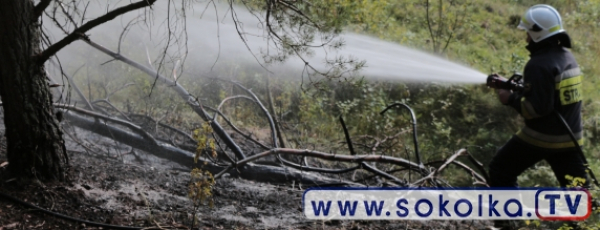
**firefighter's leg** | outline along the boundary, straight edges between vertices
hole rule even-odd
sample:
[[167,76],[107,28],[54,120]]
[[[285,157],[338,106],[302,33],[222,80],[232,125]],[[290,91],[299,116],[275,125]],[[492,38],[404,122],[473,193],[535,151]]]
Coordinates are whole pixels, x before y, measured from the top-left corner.
[[590,187],[590,179],[586,172],[586,167],[584,166],[584,162],[581,158],[579,153],[574,151],[566,152],[549,153],[545,159],[549,163],[557,178],[559,182],[561,187],[567,187],[568,185],[572,185],[573,182],[566,178],[568,176],[575,178],[581,178],[585,179],[585,183],[579,186],[586,187]]
[[[541,154],[538,149],[534,149],[528,145],[521,142],[514,137],[501,147],[492,160],[489,166],[489,172],[490,178],[489,185],[492,187],[517,187],[517,177],[525,170],[543,159]],[[496,220],[492,229],[499,229],[504,230],[517,229],[516,224],[506,220]]]
[[[561,187],[566,187],[581,186],[585,188],[589,188],[592,184],[586,170],[583,159],[581,159],[580,153],[573,151],[569,152],[549,153],[545,160],[550,164],[559,182]],[[573,230],[582,229],[584,228],[579,227],[576,222],[566,222],[564,223]],[[575,181],[571,179],[567,179],[567,175],[571,178],[581,178],[586,180],[583,184],[579,184]],[[594,207],[597,201],[593,200],[592,205]]]
[[501,147],[492,160],[489,166],[489,171],[490,179],[489,183],[491,187],[517,187],[517,177],[525,170],[543,159],[543,154],[541,154],[539,150],[519,141],[516,137],[512,137],[505,145]]

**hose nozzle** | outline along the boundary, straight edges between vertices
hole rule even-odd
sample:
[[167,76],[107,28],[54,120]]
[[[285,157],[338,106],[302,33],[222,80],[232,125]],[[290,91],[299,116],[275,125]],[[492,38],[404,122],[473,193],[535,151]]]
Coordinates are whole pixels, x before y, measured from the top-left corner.
[[488,76],[486,83],[487,86],[491,88],[498,89],[503,89],[516,91],[520,91],[524,89],[524,88],[522,80],[523,76],[519,74],[516,73],[508,79],[505,78],[497,74],[492,74]]

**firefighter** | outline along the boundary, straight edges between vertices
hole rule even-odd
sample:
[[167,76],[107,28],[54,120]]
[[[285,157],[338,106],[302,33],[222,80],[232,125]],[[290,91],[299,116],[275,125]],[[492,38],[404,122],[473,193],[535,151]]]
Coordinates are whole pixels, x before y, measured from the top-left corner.
[[[530,54],[530,59],[524,68],[523,77],[524,90],[518,92],[504,89],[497,89],[498,98],[500,102],[515,109],[525,120],[525,126],[520,130],[503,146],[499,150],[493,158],[489,166],[490,182],[490,187],[517,187],[517,177],[527,169],[542,160],[546,160],[551,167],[561,187],[565,187],[571,183],[566,177],[581,178],[587,179],[583,186],[590,186],[584,162],[566,128],[555,111],[559,113],[565,119],[573,133],[579,145],[583,145],[582,114],[582,85],[583,75],[572,53],[567,49],[571,47],[571,41],[562,24],[561,17],[557,10],[549,5],[539,4],[528,9],[517,27],[526,31],[528,45],[526,47]],[[511,229],[505,221],[495,221],[495,227],[502,229]]]

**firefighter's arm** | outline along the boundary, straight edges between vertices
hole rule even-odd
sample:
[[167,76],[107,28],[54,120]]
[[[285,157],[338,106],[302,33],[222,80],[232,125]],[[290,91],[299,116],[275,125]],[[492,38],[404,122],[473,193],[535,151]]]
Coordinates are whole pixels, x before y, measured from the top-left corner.
[[517,111],[526,119],[531,119],[544,116],[551,113],[554,108],[554,92],[555,84],[553,75],[547,69],[529,65],[525,68],[524,75],[524,82],[525,90],[522,92],[515,92],[510,95],[507,104],[514,108]]
[[499,101],[503,104],[506,105],[508,104],[510,100],[510,95],[511,97],[512,93],[510,90],[502,89],[498,89],[497,92]]

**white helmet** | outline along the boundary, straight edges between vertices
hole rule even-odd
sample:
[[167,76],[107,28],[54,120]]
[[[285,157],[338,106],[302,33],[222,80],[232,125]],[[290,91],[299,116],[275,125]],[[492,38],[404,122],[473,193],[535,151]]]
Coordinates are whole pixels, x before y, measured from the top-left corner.
[[538,4],[533,6],[527,10],[525,14],[522,18],[518,27],[520,29],[526,30],[534,42],[538,42],[549,37],[559,33],[566,32],[563,28],[561,19],[560,15],[556,9],[549,5],[542,4]]

